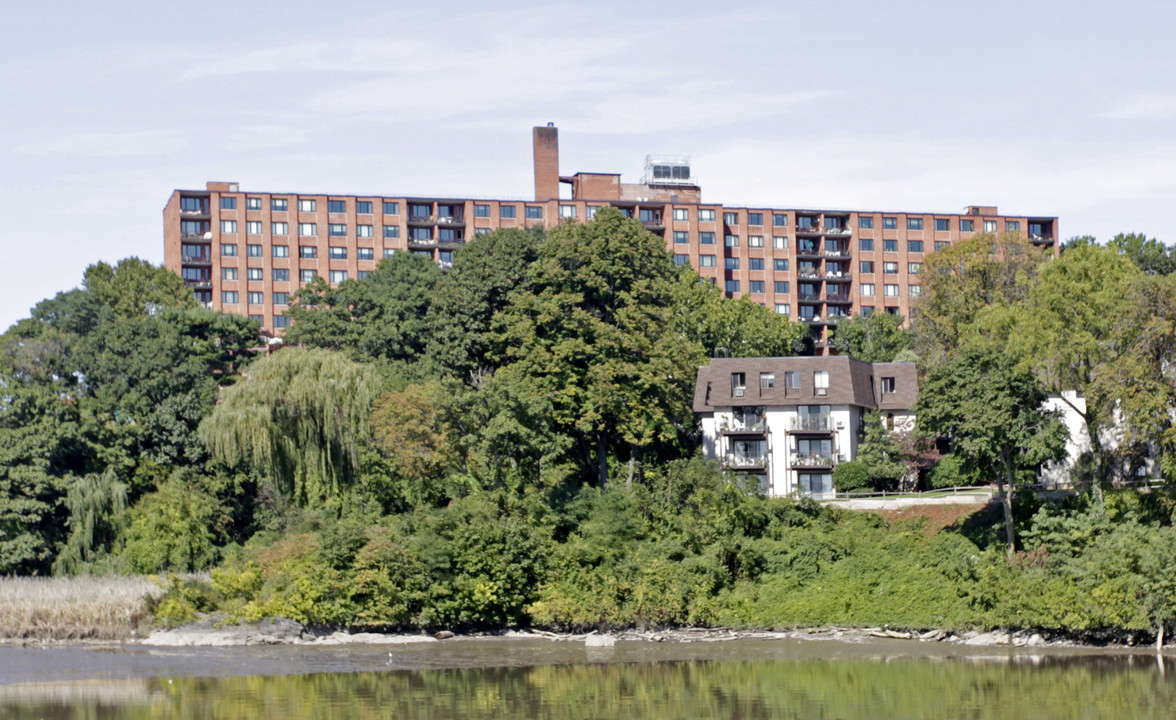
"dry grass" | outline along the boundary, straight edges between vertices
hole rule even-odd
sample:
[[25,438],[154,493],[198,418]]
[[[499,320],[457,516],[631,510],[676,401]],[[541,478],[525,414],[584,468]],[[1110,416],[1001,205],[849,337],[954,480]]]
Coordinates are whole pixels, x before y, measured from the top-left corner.
[[105,576],[45,578],[0,577],[0,638],[14,638],[44,640],[72,640],[87,639],[120,640],[135,636],[139,631],[148,629],[147,598],[162,594],[163,588],[154,578],[140,576]]

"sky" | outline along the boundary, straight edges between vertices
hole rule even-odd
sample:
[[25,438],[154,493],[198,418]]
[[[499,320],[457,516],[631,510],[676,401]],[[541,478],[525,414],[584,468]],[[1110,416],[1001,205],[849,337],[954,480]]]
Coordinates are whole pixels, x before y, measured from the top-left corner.
[[627,2],[322,2],[255,0],[201,2],[49,0],[9,4],[0,35],[0,331],[25,316],[38,301],[79,285],[87,265],[134,256],[162,263],[162,209],[173,188],[201,189],[208,180],[239,182],[242,190],[526,199],[533,194],[531,127],[552,122],[559,126],[561,172],[620,172],[626,183],[640,180],[645,154],[690,155],[706,201],[740,205],[958,213],[966,205],[996,205],[1004,213],[1060,217],[1061,237],[1137,232],[1176,243],[1176,43],[1170,42],[1176,7],[1170,0],[946,2],[942,0],[718,2],[696,0]]

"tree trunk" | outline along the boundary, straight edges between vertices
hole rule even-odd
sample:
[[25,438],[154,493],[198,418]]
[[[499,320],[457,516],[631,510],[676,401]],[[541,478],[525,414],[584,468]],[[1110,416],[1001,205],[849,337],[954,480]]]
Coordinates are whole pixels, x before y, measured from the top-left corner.
[[635,445],[630,444],[630,456],[628,462],[628,473],[626,481],[626,489],[631,490],[634,477],[635,467],[635,459],[636,449]]
[[1164,622],[1158,623],[1156,642],[1156,653],[1162,652],[1162,649],[1164,641]]
[[602,431],[597,431],[597,468],[598,486],[603,490],[607,488],[609,476],[608,461],[608,446],[606,433]]
[[1007,546],[1007,556],[1011,558],[1015,553],[1015,533],[1012,500],[1013,502],[1013,490],[1015,479],[1015,468],[1010,457],[1002,457],[1004,462],[1005,478],[1004,487],[1001,488]]

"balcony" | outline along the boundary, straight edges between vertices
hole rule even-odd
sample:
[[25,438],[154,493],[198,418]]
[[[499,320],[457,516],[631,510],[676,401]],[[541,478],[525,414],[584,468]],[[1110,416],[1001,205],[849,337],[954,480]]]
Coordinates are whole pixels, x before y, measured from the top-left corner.
[[410,248],[435,248],[438,244],[438,240],[431,238],[409,238],[407,243]]
[[824,253],[824,257],[830,259],[849,259],[851,256],[848,251],[828,251],[828,250]]
[[191,256],[183,256],[181,261],[183,265],[194,266],[206,266],[211,265],[211,255],[197,255]]
[[814,468],[821,469],[829,469],[835,466],[834,458],[829,456],[814,455],[800,456],[793,455],[790,464],[791,468],[801,468],[810,469]]
[[831,294],[825,296],[824,301],[828,303],[845,304],[851,304],[852,301],[848,295]]
[[186,243],[212,243],[212,233],[211,231],[200,234],[181,234],[181,242]]
[[852,231],[848,228],[826,228],[825,234],[831,236],[850,236]]
[[819,293],[799,293],[798,296],[798,300],[802,302],[821,302],[821,297]]
[[457,215],[436,217],[435,223],[440,225],[455,226],[464,226],[465,224],[464,217],[459,214]]
[[438,224],[438,218],[434,216],[410,216],[407,221],[409,225],[424,226],[432,226]]
[[816,271],[798,271],[797,277],[801,279],[814,280],[821,280],[826,279],[826,276]]
[[734,435],[743,434],[763,434],[766,430],[766,421],[762,418],[751,422],[741,421],[734,419],[729,420],[725,419],[719,421],[719,430],[720,434]]
[[767,459],[766,455],[751,456],[745,455],[728,454],[725,459],[724,463],[725,467],[744,470],[761,471],[765,470],[767,466]]
[[825,274],[823,279],[830,282],[843,282],[847,283],[852,281],[852,279],[849,272],[836,271],[836,272],[830,271]]
[[827,433],[832,431],[832,424],[830,416],[808,416],[804,417],[794,417],[790,419],[789,430],[793,432]]
[[806,246],[798,244],[797,249],[797,257],[808,257],[819,258],[824,257],[824,253],[816,246]]
[[186,286],[191,289],[206,289],[210,290],[212,288],[212,284],[211,280],[185,280]]
[[181,219],[188,220],[206,220],[210,219],[210,212],[206,207],[205,209],[191,210],[181,210],[180,215]]

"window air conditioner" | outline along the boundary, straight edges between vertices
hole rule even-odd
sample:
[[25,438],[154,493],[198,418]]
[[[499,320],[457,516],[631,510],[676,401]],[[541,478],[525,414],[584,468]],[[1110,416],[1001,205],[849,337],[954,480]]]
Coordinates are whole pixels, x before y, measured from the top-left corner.
[[743,397],[745,392],[745,388],[733,388],[733,397]]
[[826,396],[827,394],[827,389],[825,388],[816,388],[814,393],[818,396]]

